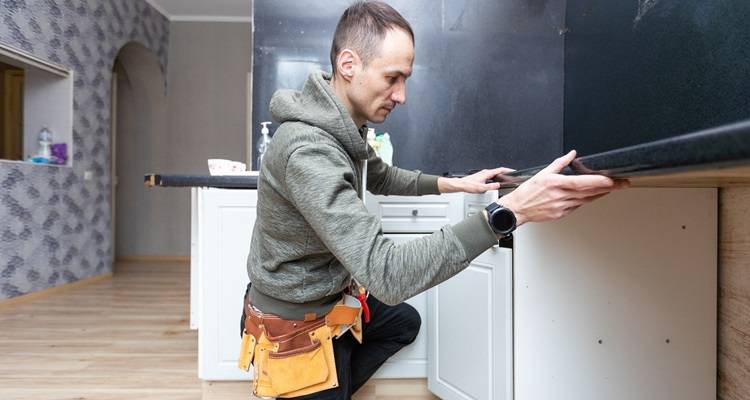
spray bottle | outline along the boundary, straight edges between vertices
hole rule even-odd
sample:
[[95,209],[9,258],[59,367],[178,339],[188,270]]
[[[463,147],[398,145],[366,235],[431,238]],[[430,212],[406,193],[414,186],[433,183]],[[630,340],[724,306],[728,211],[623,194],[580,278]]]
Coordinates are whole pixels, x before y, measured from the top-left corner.
[[379,150],[381,159],[387,164],[392,166],[393,148],[392,144],[390,140],[390,136],[387,132],[382,135],[382,139],[380,143]]
[[261,134],[257,148],[257,152],[258,156],[257,161],[257,166],[258,170],[260,170],[263,157],[269,146],[271,142],[271,138],[269,134],[269,130],[267,125],[271,124],[273,122],[267,121],[261,123],[262,127]]

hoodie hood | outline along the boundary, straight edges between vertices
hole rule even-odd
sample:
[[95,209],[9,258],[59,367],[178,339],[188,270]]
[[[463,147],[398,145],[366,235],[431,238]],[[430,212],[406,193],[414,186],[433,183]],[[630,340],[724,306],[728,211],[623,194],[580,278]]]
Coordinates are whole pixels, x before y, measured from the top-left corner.
[[273,95],[270,105],[270,111],[274,119],[281,123],[289,121],[305,123],[323,130],[338,140],[353,160],[364,160],[368,158],[367,145],[362,135],[356,126],[348,111],[338,98],[330,84],[331,76],[327,72],[318,71],[310,74],[303,87],[302,91],[286,90],[279,90]]

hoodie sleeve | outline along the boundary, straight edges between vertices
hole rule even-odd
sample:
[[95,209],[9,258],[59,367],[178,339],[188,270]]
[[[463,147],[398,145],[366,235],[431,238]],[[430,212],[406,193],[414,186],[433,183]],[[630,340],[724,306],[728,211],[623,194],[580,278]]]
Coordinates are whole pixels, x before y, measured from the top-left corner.
[[420,171],[412,171],[390,166],[377,156],[373,148],[368,143],[368,159],[367,190],[374,194],[418,196],[432,194],[440,194],[437,183],[438,176],[425,174]]
[[359,198],[355,189],[353,172],[346,156],[334,147],[322,143],[298,148],[289,157],[285,174],[286,185],[292,201],[314,231],[300,234],[315,234],[358,282],[366,286],[371,293],[386,304],[397,304],[453,276],[465,268],[471,260],[496,243],[496,237],[480,214],[453,226],[446,225],[441,230],[430,235],[397,245],[391,240],[383,236],[379,219],[368,212]]

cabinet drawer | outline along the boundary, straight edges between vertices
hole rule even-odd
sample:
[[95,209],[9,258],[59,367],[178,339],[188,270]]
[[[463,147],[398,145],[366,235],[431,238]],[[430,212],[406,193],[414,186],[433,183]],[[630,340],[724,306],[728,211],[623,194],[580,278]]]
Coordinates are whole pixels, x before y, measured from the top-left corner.
[[439,230],[442,226],[458,222],[461,218],[461,207],[453,196],[425,196],[421,197],[401,196],[369,196],[367,202],[368,209],[374,214],[380,217],[384,233],[401,232],[422,233],[428,233]]

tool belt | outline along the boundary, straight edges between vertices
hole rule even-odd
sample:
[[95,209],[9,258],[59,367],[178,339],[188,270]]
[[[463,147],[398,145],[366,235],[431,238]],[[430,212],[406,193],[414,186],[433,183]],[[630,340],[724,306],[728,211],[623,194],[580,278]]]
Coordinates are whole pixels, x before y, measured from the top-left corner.
[[297,397],[337,387],[338,383],[332,340],[349,330],[361,344],[361,308],[343,300],[335,305],[329,313],[317,319],[314,315],[304,320],[285,320],[276,315],[259,312],[252,305],[249,297],[245,297],[244,310],[246,316],[238,365],[240,369],[248,371],[251,365],[254,369],[253,380],[253,392],[256,397]]

